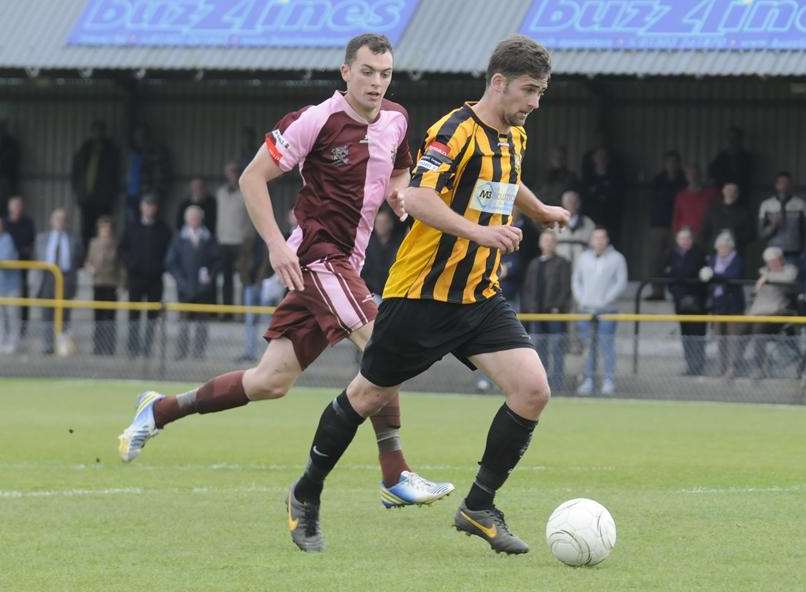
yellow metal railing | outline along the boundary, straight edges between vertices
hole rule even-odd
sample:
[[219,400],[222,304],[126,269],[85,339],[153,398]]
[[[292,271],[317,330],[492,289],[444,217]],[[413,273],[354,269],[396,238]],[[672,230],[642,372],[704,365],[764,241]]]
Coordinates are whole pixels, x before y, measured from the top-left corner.
[[770,316],[732,315],[680,314],[643,314],[616,313],[599,315],[599,320],[608,320],[620,322],[702,322],[725,323],[754,323],[793,324],[806,324],[806,316]]
[[[62,333],[63,327],[63,308],[67,302],[64,298],[64,280],[63,273],[57,265],[51,263],[40,261],[14,260],[0,260],[0,269],[23,270],[39,270],[49,272],[54,275],[54,298],[46,300],[52,302],[54,310],[54,333],[57,337]],[[25,306],[31,299],[0,298],[0,304],[20,305]],[[8,301],[22,301],[20,302],[6,302]]]
[[256,306],[234,305],[201,304],[191,303],[165,303],[163,306],[165,310],[179,312],[192,312],[216,314],[243,314],[247,313],[262,314],[273,314],[277,308],[273,306]]
[[[82,300],[0,297],[0,305],[44,307],[57,309],[54,316],[56,323],[61,323],[63,309],[133,310],[146,311],[160,310],[178,312],[191,312],[215,314],[273,314],[277,308],[273,306],[257,306],[206,304],[171,302],[165,303],[157,302],[102,301]],[[609,313],[595,316],[599,321],[633,322],[656,322],[665,323],[688,322],[721,323],[761,323],[806,325],[806,316],[693,315]],[[522,321],[551,321],[572,322],[593,320],[594,315],[578,313],[520,313],[516,316]],[[57,280],[58,290],[64,291],[60,274]],[[51,264],[45,264],[41,269],[50,269]],[[0,261],[0,268],[4,268],[6,261]],[[40,269],[38,266],[30,269]]]

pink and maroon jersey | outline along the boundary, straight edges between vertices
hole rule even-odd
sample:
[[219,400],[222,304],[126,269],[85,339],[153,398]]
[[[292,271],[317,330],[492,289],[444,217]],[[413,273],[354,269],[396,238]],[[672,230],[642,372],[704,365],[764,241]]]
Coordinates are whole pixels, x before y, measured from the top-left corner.
[[369,124],[351,107],[341,92],[337,91],[332,97],[317,105],[306,107],[283,117],[272,132],[266,135],[265,142],[271,156],[285,173],[298,165],[304,183],[293,209],[299,225],[287,241],[296,252],[302,265],[330,255],[345,254],[356,271],[361,270],[377,210],[385,200],[389,181],[393,170],[410,168],[413,163],[407,140],[408,114],[401,105],[384,99],[378,117]]

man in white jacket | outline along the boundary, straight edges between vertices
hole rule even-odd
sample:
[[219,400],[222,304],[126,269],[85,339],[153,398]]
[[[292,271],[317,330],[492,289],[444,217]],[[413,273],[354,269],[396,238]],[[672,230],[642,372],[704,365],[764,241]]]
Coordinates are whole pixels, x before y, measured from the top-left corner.
[[[627,282],[627,265],[623,255],[610,246],[608,233],[606,229],[599,227],[594,230],[590,240],[590,247],[577,258],[572,277],[572,291],[580,312],[595,315],[616,312],[616,301],[626,288]],[[603,354],[604,376],[601,389],[602,395],[611,395],[615,390],[615,343],[616,321],[583,321],[578,324],[580,337],[591,344],[584,371],[584,379],[577,391],[579,395],[589,395],[594,392],[595,381],[597,349]]]

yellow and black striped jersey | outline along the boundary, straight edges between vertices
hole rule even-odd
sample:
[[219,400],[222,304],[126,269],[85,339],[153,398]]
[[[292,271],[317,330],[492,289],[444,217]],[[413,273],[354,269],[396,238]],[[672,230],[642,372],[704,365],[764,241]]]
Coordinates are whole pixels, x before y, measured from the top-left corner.
[[[510,223],[514,203],[520,181],[521,163],[526,144],[526,133],[522,127],[513,127],[507,135],[484,124],[473,111],[470,102],[442,117],[430,128],[419,151],[410,186],[433,188],[453,211],[480,225],[505,225]],[[473,303],[492,296],[499,290],[498,273],[501,255],[499,250],[481,246],[474,242],[444,233],[417,220],[399,248],[384,290],[383,298],[430,299],[455,303]]]

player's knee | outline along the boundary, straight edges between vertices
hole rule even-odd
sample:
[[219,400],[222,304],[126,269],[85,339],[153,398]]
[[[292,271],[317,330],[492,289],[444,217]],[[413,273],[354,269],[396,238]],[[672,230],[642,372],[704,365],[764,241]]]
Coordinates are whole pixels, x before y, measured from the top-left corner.
[[397,392],[397,387],[379,387],[368,382],[359,375],[348,388],[348,394],[350,402],[357,413],[364,417],[368,417],[374,415],[384,408],[394,397]]
[[250,399],[255,400],[259,400],[278,399],[284,397],[287,393],[289,389],[287,385],[273,384],[266,384],[264,385],[260,385],[253,389],[248,394]]
[[524,382],[522,389],[522,398],[527,405],[538,413],[544,409],[550,400],[551,392],[545,372],[539,375],[534,377],[530,380]]
[[289,391],[291,384],[285,380],[279,380],[276,375],[266,375],[266,373],[262,373],[257,369],[253,369],[245,374],[243,381],[247,396],[251,400],[259,400],[278,399],[284,397]]

